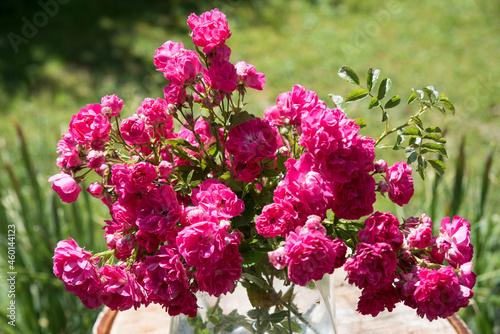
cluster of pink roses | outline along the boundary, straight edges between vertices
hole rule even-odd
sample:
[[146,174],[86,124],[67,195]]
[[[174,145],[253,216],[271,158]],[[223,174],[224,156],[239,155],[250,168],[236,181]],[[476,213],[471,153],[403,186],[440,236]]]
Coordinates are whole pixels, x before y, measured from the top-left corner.
[[[197,51],[188,50],[180,43],[168,41],[155,51],[154,63],[170,84],[164,88],[164,98],[146,98],[131,117],[120,119],[123,101],[115,95],[103,97],[100,104],[88,105],[73,116],[68,131],[58,143],[60,173],[48,179],[64,202],[74,202],[81,190],[80,185],[89,171],[95,171],[101,180],[88,185],[87,191],[107,205],[111,218],[106,224],[104,234],[109,251],[93,255],[78,246],[73,239],[59,241],[54,256],[54,274],[90,309],[103,305],[122,310],[152,303],[161,304],[171,316],[182,313],[195,317],[197,309],[195,292],[202,291],[217,296],[231,292],[244,271],[241,245],[269,250],[267,260],[279,270],[287,269],[288,280],[301,286],[318,279],[344,265],[350,282],[364,290],[358,307],[362,313],[375,315],[385,308],[391,310],[396,302],[402,301],[430,319],[446,316],[467,305],[475,279],[471,266],[470,226],[463,218],[443,219],[439,237],[432,237],[431,221],[425,216],[407,219],[403,225],[390,213],[372,212],[377,191],[400,206],[409,202],[414,192],[411,168],[402,161],[390,167],[382,160],[375,162],[375,140],[359,134],[360,127],[339,109],[330,109],[315,93],[297,85],[290,91],[279,95],[274,106],[266,109],[262,119],[252,117],[242,110],[246,88],[263,89],[266,78],[251,65],[241,61],[234,65],[229,61],[231,50],[225,43],[231,35],[225,15],[215,9],[199,16],[192,14],[188,22]],[[356,220],[368,215],[353,256],[347,258],[346,242],[327,231],[325,220],[330,210],[337,219]],[[209,116],[194,116],[195,103],[208,112]],[[243,221],[250,212],[253,224]],[[175,132],[174,119],[181,123]],[[239,94],[236,104],[232,94]]]

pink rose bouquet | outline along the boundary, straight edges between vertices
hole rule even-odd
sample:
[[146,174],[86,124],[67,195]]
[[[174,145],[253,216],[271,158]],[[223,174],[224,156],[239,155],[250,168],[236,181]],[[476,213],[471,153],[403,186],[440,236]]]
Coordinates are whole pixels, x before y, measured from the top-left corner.
[[[419,105],[417,113],[407,122],[390,130],[387,112],[401,101],[398,95],[382,103],[389,88],[388,79],[382,79],[377,93],[372,94],[380,72],[370,68],[366,86],[361,85],[358,75],[348,67],[341,68],[338,75],[359,87],[346,96],[347,103],[371,96],[369,108],[380,108],[385,129],[379,138],[374,139],[362,134],[363,120],[347,117],[337,97],[331,107],[314,92],[298,85],[278,96],[275,104],[266,109],[260,119],[247,112],[244,101],[248,89],[263,90],[267,79],[254,66],[242,61],[233,64],[230,60],[231,49],[224,43],[231,35],[226,16],[216,9],[199,16],[190,14],[188,21],[196,51],[185,49],[182,43],[167,41],[152,54],[152,61],[167,80],[162,97],[147,98],[137,107],[128,106],[116,94],[104,96],[100,103],[89,104],[72,117],[69,128],[57,145],[59,173],[51,177],[52,186],[64,202],[76,201],[86,178],[95,173],[85,189],[109,208],[110,217],[103,230],[108,250],[93,254],[83,249],[71,238],[58,243],[54,256],[54,273],[88,308],[97,308],[103,304],[114,310],[124,310],[154,303],[162,306],[171,315],[185,314],[193,318],[197,313],[196,292],[205,292],[214,296],[231,293],[239,283],[248,288],[271,286],[273,277],[280,278],[287,284],[304,286],[343,266],[348,282],[362,289],[358,312],[375,316],[401,302],[415,309],[417,314],[430,320],[447,316],[468,305],[475,281],[472,265],[473,247],[470,242],[470,224],[462,217],[443,218],[438,236],[432,236],[432,220],[424,214],[403,220],[389,212],[373,212],[376,200],[390,201],[400,206],[407,204],[414,194],[413,169],[423,177],[428,164],[441,174],[445,165],[429,154],[446,154],[439,127],[424,127],[421,116],[427,110],[453,111],[453,105],[432,87],[412,91],[408,104],[415,102]],[[382,140],[392,134],[397,134],[394,150],[404,149],[406,159],[390,166],[375,153]],[[252,302],[255,308],[268,310],[272,305],[254,298]],[[287,305],[276,296],[277,311]],[[125,118],[123,109],[132,109],[131,115]]]

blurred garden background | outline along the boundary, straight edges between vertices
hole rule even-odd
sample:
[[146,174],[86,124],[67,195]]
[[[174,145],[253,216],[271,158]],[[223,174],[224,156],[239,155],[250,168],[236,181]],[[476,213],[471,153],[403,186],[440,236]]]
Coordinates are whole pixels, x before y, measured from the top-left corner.
[[[193,48],[185,21],[192,11],[198,14],[216,7],[227,15],[232,35],[227,44],[232,48],[231,62],[245,60],[267,76],[265,91],[248,94],[248,111],[258,114],[274,103],[277,95],[290,90],[295,83],[313,90],[333,108],[329,94],[346,96],[354,87],[337,76],[337,70],[344,65],[352,67],[363,79],[368,68],[375,67],[392,80],[391,94],[400,94],[403,103],[389,112],[391,124],[398,125],[416,111],[405,104],[413,89],[432,85],[455,103],[456,115],[430,114],[422,118],[427,125],[438,122],[446,134],[449,159],[445,159],[449,170],[439,178],[431,170],[423,183],[415,172],[416,194],[413,203],[401,209],[389,206],[400,218],[424,213],[431,216],[437,229],[442,217],[460,214],[471,223],[475,248],[474,271],[478,274],[474,300],[460,315],[476,333],[500,333],[500,196],[499,185],[500,157],[495,145],[500,139],[500,19],[500,2],[485,0],[408,0],[372,1],[314,0],[304,1],[282,0],[228,0],[206,1],[187,0],[141,1],[1,0],[0,5],[0,289],[0,333],[88,333],[99,311],[86,309],[52,273],[52,255],[57,241],[70,236],[87,249],[101,251],[105,246],[101,228],[108,214],[99,201],[83,193],[84,201],[64,206],[46,180],[59,171],[55,164],[57,142],[68,127],[71,116],[87,104],[99,103],[102,96],[116,94],[125,101],[124,115],[132,114],[145,97],[162,97],[166,81],[153,65],[154,50],[167,40],[182,42],[186,48]],[[383,131],[380,112],[368,109],[366,100],[343,106],[351,118],[362,117],[370,125],[363,129],[366,135],[377,136]],[[15,272],[16,328],[8,325],[9,287],[7,272]],[[8,270],[8,225],[15,225],[15,269]],[[403,152],[376,152],[391,163],[405,159]]]

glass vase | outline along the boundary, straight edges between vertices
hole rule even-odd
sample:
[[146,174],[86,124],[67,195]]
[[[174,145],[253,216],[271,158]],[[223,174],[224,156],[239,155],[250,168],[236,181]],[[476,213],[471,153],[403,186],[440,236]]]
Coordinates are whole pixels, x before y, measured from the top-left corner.
[[252,277],[256,284],[246,284],[239,281],[233,293],[214,297],[202,292],[197,294],[199,307],[197,317],[191,318],[181,315],[172,318],[170,333],[175,334],[227,333],[238,334],[285,333],[336,334],[334,300],[334,285],[333,278],[326,274],[322,280],[309,282],[306,286],[300,286],[288,283],[280,279],[274,279],[271,286],[266,286],[266,282]]

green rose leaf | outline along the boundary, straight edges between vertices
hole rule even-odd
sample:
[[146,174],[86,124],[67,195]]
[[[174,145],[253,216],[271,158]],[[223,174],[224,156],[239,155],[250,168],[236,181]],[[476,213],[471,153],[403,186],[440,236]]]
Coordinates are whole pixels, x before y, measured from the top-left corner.
[[422,137],[422,134],[419,129],[418,129],[414,127],[413,127],[405,129],[402,133],[402,135],[407,136],[418,137]]
[[392,84],[391,80],[388,78],[384,78],[381,82],[379,87],[377,96],[378,100],[380,100],[384,98],[389,90]]
[[412,103],[416,98],[417,97],[414,91],[410,96],[407,102],[408,105]]
[[388,101],[387,102],[384,107],[387,109],[392,108],[398,105],[401,101],[401,99],[399,95],[397,95],[393,97]]
[[359,85],[359,78],[355,72],[351,68],[347,66],[342,66],[344,67],[341,67],[338,73],[339,76],[345,80],[349,82],[354,84]]
[[378,106],[380,104],[377,98],[378,97],[373,97],[370,101],[368,107],[368,109],[371,109]]
[[446,171],[446,166],[443,161],[439,160],[427,160],[428,164],[429,163],[439,176],[442,176]]
[[380,70],[371,68],[368,70],[367,77],[367,88],[369,92],[377,82],[380,74]]
[[361,118],[355,118],[355,124],[359,126],[360,128],[364,128],[367,124],[366,121]]
[[352,102],[363,99],[365,97],[368,95],[368,91],[364,89],[355,89],[348,94],[346,98],[346,102]]
[[428,143],[430,142],[422,144],[422,148],[423,148],[421,152],[422,154],[430,152],[434,152],[439,154],[445,157],[449,157],[447,155],[446,149],[441,144],[433,143]]

